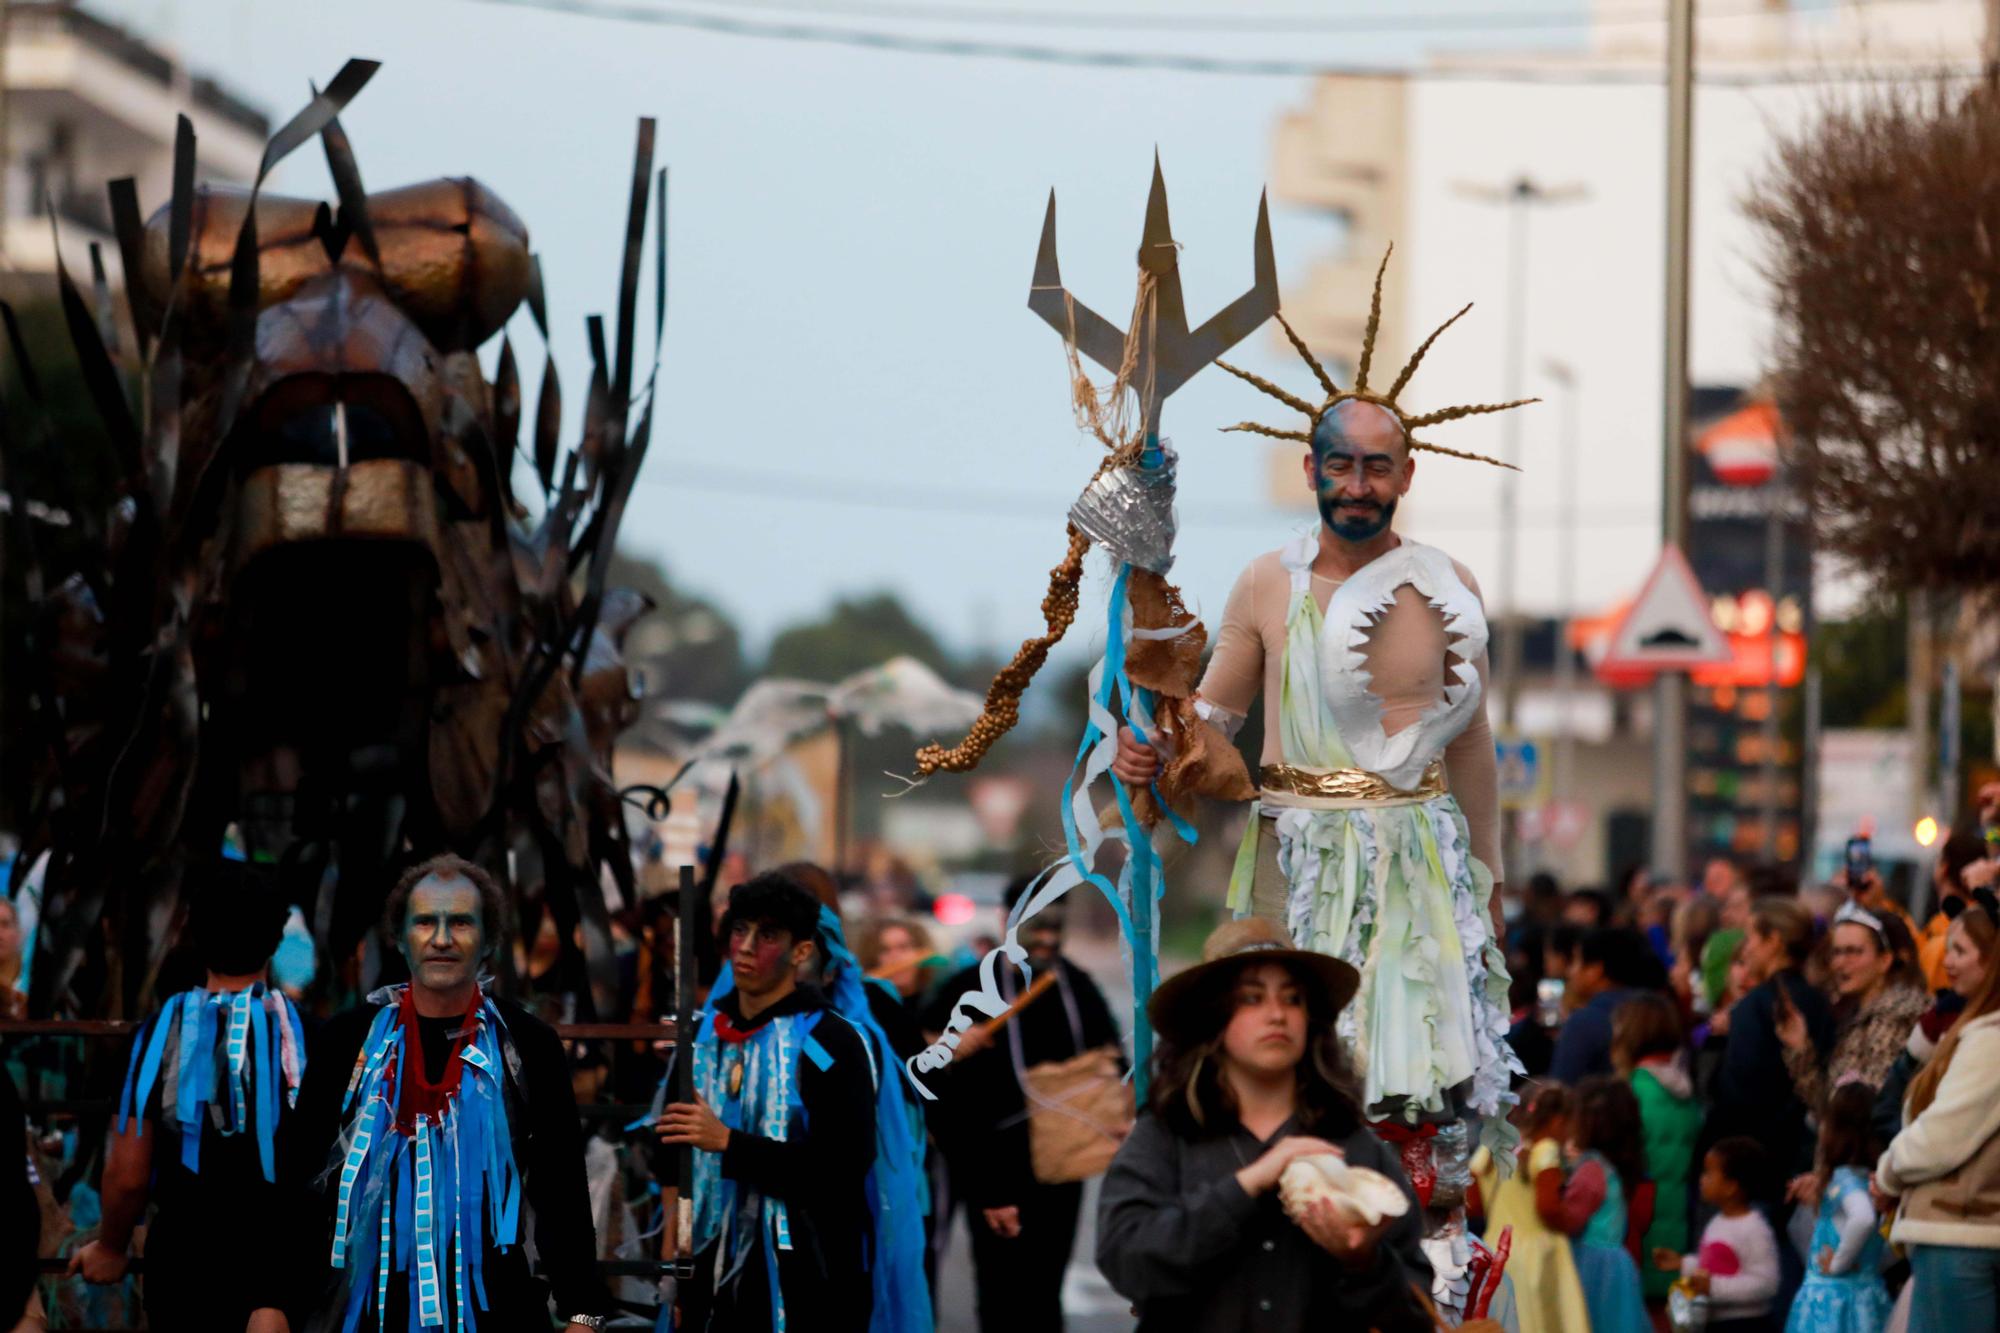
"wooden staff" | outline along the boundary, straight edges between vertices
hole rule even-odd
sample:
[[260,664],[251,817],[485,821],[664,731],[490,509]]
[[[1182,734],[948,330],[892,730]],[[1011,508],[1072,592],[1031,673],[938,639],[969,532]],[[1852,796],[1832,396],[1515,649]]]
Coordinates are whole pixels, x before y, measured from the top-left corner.
[[949,960],[942,955],[934,954],[897,965],[880,966],[866,973],[869,979],[892,980],[919,969],[947,964]]
[[1035,979],[1028,989],[1009,1006],[1003,1013],[978,1025],[972,1030],[983,1037],[992,1037],[1008,1022],[1013,1019],[1056,982],[1056,971],[1052,968]]
[[[684,863],[680,868],[678,913],[676,923],[677,962],[676,973],[677,1006],[674,1101],[691,1105],[695,1100],[693,1076],[695,1026],[697,899],[694,868]],[[694,1150],[691,1145],[682,1145],[677,1152],[679,1189],[676,1204],[676,1274],[682,1277],[693,1277],[692,1230],[694,1195]]]

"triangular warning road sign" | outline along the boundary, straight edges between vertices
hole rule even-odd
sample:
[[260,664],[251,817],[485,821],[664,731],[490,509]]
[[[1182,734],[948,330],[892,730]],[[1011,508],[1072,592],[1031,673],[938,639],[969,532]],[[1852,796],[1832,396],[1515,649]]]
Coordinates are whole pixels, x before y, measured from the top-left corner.
[[1733,660],[1728,642],[1712,620],[1706,595],[1677,545],[1665,546],[1643,589],[1613,633],[1603,658],[1596,664],[1599,672],[1684,670]]

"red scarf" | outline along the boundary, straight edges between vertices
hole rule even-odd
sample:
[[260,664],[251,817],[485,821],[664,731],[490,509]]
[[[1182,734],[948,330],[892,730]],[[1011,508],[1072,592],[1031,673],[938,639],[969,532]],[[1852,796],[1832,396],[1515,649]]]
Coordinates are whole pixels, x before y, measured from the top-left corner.
[[[413,999],[413,987],[406,987],[399,1001],[399,1022],[403,1029],[405,1058],[402,1063],[408,1074],[408,1083],[397,1092],[398,1104],[396,1127],[406,1135],[414,1133],[416,1118],[421,1115],[436,1121],[440,1119],[447,1102],[457,1089],[462,1073],[461,1052],[475,1031],[483,998],[476,988],[467,1010],[460,1020],[439,1081],[433,1084],[427,1074],[417,1013]],[[396,1075],[392,1070],[390,1076],[392,1084]]]

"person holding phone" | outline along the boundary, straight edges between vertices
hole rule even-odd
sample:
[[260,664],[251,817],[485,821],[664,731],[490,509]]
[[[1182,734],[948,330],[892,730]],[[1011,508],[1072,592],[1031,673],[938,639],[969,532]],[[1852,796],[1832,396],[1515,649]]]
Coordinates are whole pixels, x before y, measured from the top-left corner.
[[[1762,1145],[1769,1170],[1763,1174],[1768,1187],[1756,1201],[1769,1215],[1779,1206],[1782,1183],[1812,1167],[1815,1137],[1808,1127],[1807,1111],[1787,1070],[1779,1028],[1796,1020],[1802,1023],[1815,1060],[1823,1062],[1833,1047],[1835,1024],[1829,999],[1804,979],[1802,969],[1814,943],[1812,917],[1796,899],[1764,896],[1754,903],[1741,953],[1753,987],[1731,1010],[1728,1034],[1701,1143],[1703,1150],[1730,1136],[1744,1135]],[[1803,1267],[1792,1247],[1780,1247],[1785,1270],[1781,1298],[1787,1302],[1803,1277]]]

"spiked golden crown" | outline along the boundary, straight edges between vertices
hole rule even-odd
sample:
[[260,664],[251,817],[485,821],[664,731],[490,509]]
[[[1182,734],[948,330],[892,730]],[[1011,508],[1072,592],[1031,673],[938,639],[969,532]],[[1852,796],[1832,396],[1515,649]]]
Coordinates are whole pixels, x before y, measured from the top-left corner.
[[1416,430],[1461,418],[1507,410],[1540,401],[1536,397],[1504,403],[1453,406],[1418,415],[1407,415],[1396,400],[1437,338],[1473,307],[1469,303],[1448,319],[1419,346],[1385,392],[1374,392],[1367,383],[1380,322],[1382,282],[1393,248],[1392,243],[1378,268],[1353,387],[1342,390],[1280,312],[1276,316],[1289,340],[1309,366],[1327,395],[1317,406],[1252,373],[1217,358],[1215,364],[1310,418],[1305,430],[1288,430],[1252,422],[1239,423],[1225,430],[1250,432],[1310,444],[1314,430],[1327,412],[1343,401],[1358,400],[1376,404],[1396,416],[1410,448],[1510,468],[1514,465],[1492,458],[1449,448],[1414,438]]

